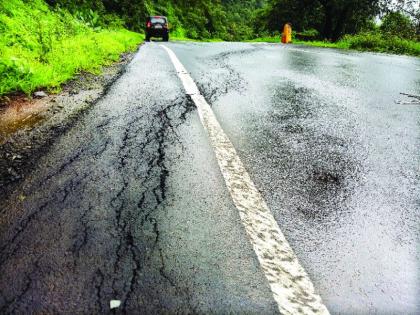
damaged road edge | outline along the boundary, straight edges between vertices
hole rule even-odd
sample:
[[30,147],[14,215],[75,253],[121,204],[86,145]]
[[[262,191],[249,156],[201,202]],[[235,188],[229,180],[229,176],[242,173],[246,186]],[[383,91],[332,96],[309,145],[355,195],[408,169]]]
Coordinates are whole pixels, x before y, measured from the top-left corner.
[[84,114],[102,98],[106,95],[115,82],[125,73],[127,67],[138,52],[141,46],[134,52],[122,54],[121,58],[117,63],[103,68],[103,72],[99,75],[87,74],[82,75],[66,84],[64,92],[49,101],[48,110],[43,113],[44,117],[38,121],[30,128],[23,128],[10,135],[0,146],[0,210],[11,192],[15,189],[17,185],[23,181],[29,171],[36,165],[39,158],[47,152],[52,143],[76,123],[80,116]]

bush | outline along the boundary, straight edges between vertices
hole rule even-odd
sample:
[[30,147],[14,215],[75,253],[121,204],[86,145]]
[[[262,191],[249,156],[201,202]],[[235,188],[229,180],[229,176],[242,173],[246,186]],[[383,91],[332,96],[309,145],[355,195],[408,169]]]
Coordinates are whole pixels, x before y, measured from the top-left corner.
[[383,34],[394,36],[407,39],[415,39],[416,34],[415,27],[410,19],[410,18],[399,12],[391,12],[386,15],[383,19],[381,24],[380,29]]
[[362,33],[352,36],[348,35],[343,38],[342,42],[348,44],[348,47],[352,49],[365,50],[401,54],[407,54],[416,56],[420,56],[420,43],[415,41],[406,40],[393,35],[384,35],[380,33]]
[[294,33],[296,39],[301,40],[318,40],[320,39],[320,35],[318,31],[314,29],[310,29],[308,30]]

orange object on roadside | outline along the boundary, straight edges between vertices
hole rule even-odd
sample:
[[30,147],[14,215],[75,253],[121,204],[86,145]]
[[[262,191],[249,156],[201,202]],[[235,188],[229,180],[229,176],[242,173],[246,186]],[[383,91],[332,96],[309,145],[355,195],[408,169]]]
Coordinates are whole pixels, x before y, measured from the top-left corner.
[[281,42],[287,44],[292,42],[292,29],[290,24],[288,23],[286,23],[283,30]]

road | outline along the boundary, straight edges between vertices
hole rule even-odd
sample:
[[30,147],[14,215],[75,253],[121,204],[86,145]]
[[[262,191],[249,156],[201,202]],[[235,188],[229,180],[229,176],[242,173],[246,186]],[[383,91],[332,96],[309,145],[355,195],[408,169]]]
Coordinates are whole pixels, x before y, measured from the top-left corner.
[[[416,314],[420,313],[419,241],[420,197],[420,106],[397,104],[402,92],[420,94],[420,59],[376,54],[347,52],[290,45],[239,43],[152,43],[144,44],[123,75],[100,101],[71,129],[55,141],[20,187],[3,202],[0,218],[0,314],[48,313],[76,314],[217,313],[277,314],[279,309],[257,251],[245,228],[238,207],[226,185],[215,150],[201,121],[192,98],[187,93],[163,44],[172,50],[188,72],[209,105],[271,213],[331,314]],[[119,300],[122,305],[110,311],[110,300]]]

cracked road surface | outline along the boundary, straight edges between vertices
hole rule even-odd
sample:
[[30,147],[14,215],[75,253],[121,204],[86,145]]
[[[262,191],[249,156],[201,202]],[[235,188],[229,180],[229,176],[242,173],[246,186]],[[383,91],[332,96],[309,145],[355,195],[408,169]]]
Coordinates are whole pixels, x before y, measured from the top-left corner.
[[[221,313],[277,314],[278,307],[225,183],[207,135],[200,122],[194,103],[187,95],[167,54],[158,43],[148,43],[142,47],[123,75],[100,101],[70,130],[58,138],[16,192],[0,200],[0,314],[51,313],[72,314]],[[416,314],[420,312],[418,297],[419,282],[420,150],[420,106],[396,104],[402,93],[420,94],[419,59],[267,44],[221,43],[165,43],[172,49],[189,72],[214,112],[276,220],[331,314]],[[120,308],[110,310],[110,300],[121,300]]]

